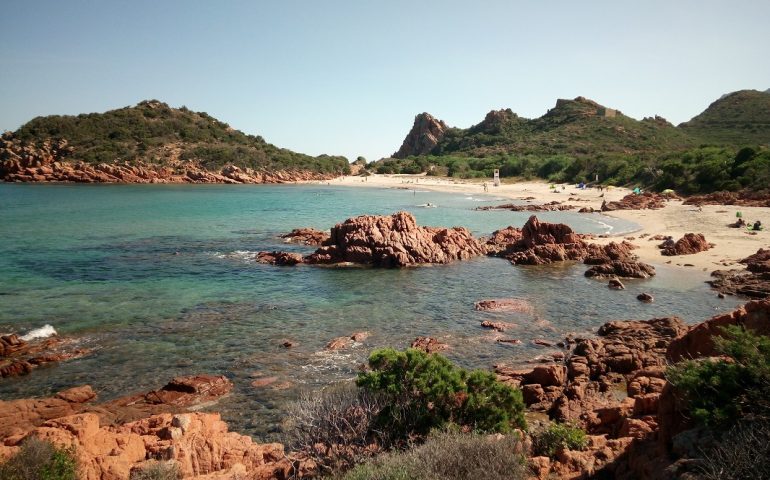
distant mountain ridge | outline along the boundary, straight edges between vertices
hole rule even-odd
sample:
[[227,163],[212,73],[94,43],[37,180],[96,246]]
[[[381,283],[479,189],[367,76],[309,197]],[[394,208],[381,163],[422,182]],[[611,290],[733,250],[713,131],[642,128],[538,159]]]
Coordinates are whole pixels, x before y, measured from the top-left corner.
[[315,157],[280,148],[266,142],[262,137],[245,134],[203,112],[194,112],[184,107],[174,108],[157,100],[145,100],[134,106],[104,112],[69,116],[55,115],[35,118],[15,131],[4,134],[0,140],[0,179],[10,181],[170,182],[221,183],[265,183],[335,177],[350,170],[348,162],[344,157],[323,155]]
[[681,150],[705,143],[734,145],[743,144],[770,144],[770,95],[766,92],[745,90],[732,93],[713,103],[701,114],[677,127],[661,117],[647,117],[640,121],[626,116],[621,111],[606,107],[588,98],[559,99],[554,107],[541,117],[533,119],[521,118],[509,109],[490,111],[482,122],[466,129],[447,127],[446,123],[427,113],[419,114],[401,147],[392,157],[400,159],[422,155],[462,155],[472,157],[482,157],[497,154],[532,154],[543,155],[566,154],[576,156],[619,153],[626,154],[654,154],[674,150]]

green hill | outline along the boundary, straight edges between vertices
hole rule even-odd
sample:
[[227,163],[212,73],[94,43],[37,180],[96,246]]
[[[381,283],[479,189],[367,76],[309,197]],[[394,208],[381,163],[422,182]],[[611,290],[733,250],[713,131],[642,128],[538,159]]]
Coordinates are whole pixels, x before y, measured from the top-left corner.
[[426,113],[418,115],[411,130],[393,158],[381,160],[370,166],[380,173],[426,173],[471,178],[490,178],[496,168],[503,177],[541,178],[556,182],[591,181],[598,176],[601,183],[621,185],[631,184],[650,185],[661,189],[674,188],[686,193],[709,191],[716,189],[767,188],[761,185],[768,175],[757,175],[770,162],[770,153],[767,148],[770,119],[769,94],[753,91],[743,91],[728,95],[714,103],[704,113],[678,128],[659,116],[639,121],[583,97],[567,100],[560,99],[553,108],[540,118],[532,119],[521,118],[509,109],[488,112],[483,122],[466,129],[454,128]]
[[713,103],[703,112],[687,122],[680,124],[679,128],[688,134],[705,142],[714,144],[743,145],[770,145],[770,90],[763,92],[752,90],[743,90],[728,94]]
[[314,157],[279,148],[266,142],[262,137],[249,135],[235,129],[203,112],[193,112],[185,107],[175,108],[156,100],[147,100],[134,106],[104,112],[67,116],[55,115],[35,118],[12,133],[13,139],[29,145],[40,145],[51,139],[64,139],[72,150],[67,161],[82,161],[93,165],[140,161],[156,165],[172,165],[181,161],[193,161],[208,170],[215,171],[227,165],[266,171],[289,170],[289,169],[328,173],[341,173],[350,167],[344,157],[323,155]]
[[[635,154],[656,153],[666,150],[687,148],[695,145],[695,141],[661,118],[638,121],[583,97],[572,100],[558,100],[555,107],[539,118],[532,120],[519,117],[509,109],[489,112],[483,122],[466,129],[448,128],[431,151],[431,155],[462,155],[472,157],[483,157],[491,154],[550,155],[563,154],[581,156],[612,153]],[[404,158],[414,152],[402,152]]]

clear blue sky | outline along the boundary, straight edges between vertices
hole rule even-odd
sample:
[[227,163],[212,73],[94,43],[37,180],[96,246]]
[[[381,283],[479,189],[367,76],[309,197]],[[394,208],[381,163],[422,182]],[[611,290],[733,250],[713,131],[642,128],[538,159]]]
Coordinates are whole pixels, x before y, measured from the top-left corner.
[[488,110],[509,107],[523,117],[539,117],[559,99],[585,96],[637,118],[659,114],[676,123],[690,119],[727,91],[770,88],[770,1],[696,1],[692,0],[598,1],[365,1],[208,1],[6,0],[0,18],[0,130],[14,130],[34,116],[104,111],[152,98],[206,112],[247,133],[258,134],[277,145],[310,154],[365,155],[370,161],[396,151],[418,112],[428,111],[453,126],[466,127],[481,121]]

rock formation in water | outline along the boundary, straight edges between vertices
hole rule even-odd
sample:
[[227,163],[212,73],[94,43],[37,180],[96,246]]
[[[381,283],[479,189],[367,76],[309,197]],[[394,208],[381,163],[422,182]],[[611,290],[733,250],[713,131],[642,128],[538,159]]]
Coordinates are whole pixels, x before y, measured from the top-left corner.
[[504,257],[514,264],[538,265],[570,260],[583,262],[593,266],[586,272],[586,276],[608,277],[613,276],[641,278],[647,278],[655,274],[654,267],[637,261],[635,256],[630,252],[636,247],[625,241],[620,243],[612,242],[605,246],[587,243],[582,235],[573,232],[571,228],[564,224],[553,224],[539,221],[536,216],[531,216],[521,230],[511,227],[495,231],[485,244],[490,255]]
[[448,127],[444,122],[435,118],[426,112],[416,115],[413,126],[405,138],[399,150],[393,154],[393,158],[404,158],[414,155],[423,155],[428,153],[439,143]]
[[399,212],[389,216],[358,216],[336,225],[331,229],[330,238],[314,253],[303,258],[304,263],[313,264],[328,264],[351,263],[369,265],[377,267],[400,267],[424,264],[442,264],[483,255],[485,250],[481,243],[473,237],[467,229],[459,227],[451,228],[423,227],[418,226],[413,216],[407,212]]
[[327,232],[318,230],[311,228],[297,228],[288,233],[280,236],[288,243],[296,243],[305,245],[318,246],[322,245],[325,241],[329,239],[329,235]]
[[256,262],[260,263],[281,266],[292,266],[304,262],[303,258],[301,254],[297,253],[279,251],[263,252],[257,252]]
[[15,334],[0,336],[0,377],[7,377],[27,374],[39,366],[83,357],[91,353],[90,349],[80,347],[70,339],[56,336],[42,339],[24,340]]

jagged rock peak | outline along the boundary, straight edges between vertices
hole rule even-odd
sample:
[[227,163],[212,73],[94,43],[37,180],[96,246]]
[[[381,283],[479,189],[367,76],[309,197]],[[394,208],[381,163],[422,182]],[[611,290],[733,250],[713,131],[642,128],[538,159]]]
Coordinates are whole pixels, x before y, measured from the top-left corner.
[[414,123],[412,128],[404,140],[399,150],[393,154],[393,158],[405,158],[411,155],[423,155],[428,153],[436,146],[443,136],[448,127],[445,122],[434,117],[428,113],[424,112],[416,115]]
[[497,131],[507,122],[518,119],[518,115],[509,108],[505,109],[493,110],[487,113],[483,121],[471,128],[471,131],[476,131],[493,132]]

